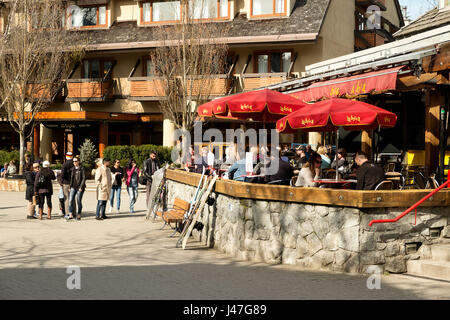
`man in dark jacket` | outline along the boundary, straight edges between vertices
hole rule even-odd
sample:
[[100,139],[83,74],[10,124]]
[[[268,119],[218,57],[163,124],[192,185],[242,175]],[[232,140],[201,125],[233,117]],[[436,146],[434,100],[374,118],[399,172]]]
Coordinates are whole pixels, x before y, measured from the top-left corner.
[[274,184],[284,184],[288,185],[290,184],[290,180],[294,174],[292,168],[288,162],[281,160],[281,158],[275,159],[275,158],[271,160],[271,165],[278,166],[276,173],[272,175],[266,175],[264,181],[267,183],[271,182],[278,181],[278,182]]
[[[65,213],[69,212],[69,202],[70,188],[71,174],[71,170],[73,167],[73,156],[72,152],[67,152],[66,155],[66,161],[63,165],[61,169],[61,173],[59,183],[63,188],[64,198],[64,211]],[[76,210],[76,207],[73,209]]]
[[48,161],[43,161],[43,169],[36,174],[36,177],[34,187],[35,194],[39,194],[39,219],[42,220],[44,202],[46,199],[48,210],[47,219],[51,219],[51,215],[52,207],[51,197],[53,193],[52,180],[56,180],[54,172],[49,168],[50,164]]
[[367,156],[363,151],[358,151],[355,157],[355,161],[359,168],[356,171],[357,184],[356,189],[359,190],[374,190],[377,185],[384,180],[384,172],[382,168],[375,164],[369,163]]
[[84,167],[80,164],[80,160],[74,157],[73,162],[74,165],[71,170],[70,190],[69,199],[69,216],[66,216],[66,219],[73,219],[73,214],[76,209],[74,209],[75,198],[76,196],[76,203],[78,208],[77,215],[77,220],[81,219],[82,202],[82,198],[86,187],[85,183],[86,181]]
[[38,163],[35,163],[31,166],[29,166],[25,169],[27,169],[24,174],[25,174],[26,186],[26,193],[25,197],[28,201],[27,214],[27,219],[36,219],[35,214],[35,206],[33,203],[34,187],[36,174],[39,172],[40,167]]
[[144,161],[143,166],[143,174],[147,181],[146,188],[146,199],[147,209],[148,209],[150,193],[151,189],[152,181],[152,176],[160,167],[157,159],[157,155],[156,151],[151,151],[148,159]]

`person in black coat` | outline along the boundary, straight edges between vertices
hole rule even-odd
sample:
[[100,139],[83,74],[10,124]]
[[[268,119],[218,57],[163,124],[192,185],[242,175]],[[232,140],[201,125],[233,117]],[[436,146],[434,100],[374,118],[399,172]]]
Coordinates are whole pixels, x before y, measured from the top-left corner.
[[277,158],[279,159],[272,159],[271,164],[271,166],[277,166],[278,164],[278,167],[275,174],[271,175],[266,175],[264,180],[266,184],[267,183],[278,181],[278,182],[274,184],[284,184],[288,185],[290,184],[290,180],[294,174],[293,169],[288,162],[281,160],[281,158]]
[[27,219],[36,219],[35,214],[35,206],[33,203],[34,187],[36,174],[39,172],[40,168],[39,163],[35,163],[32,165],[27,165],[25,169],[26,169],[24,174],[25,176],[26,184],[26,188],[25,199],[28,200],[27,213]]
[[53,192],[52,180],[56,180],[54,172],[49,168],[50,164],[48,161],[43,161],[43,169],[38,172],[35,179],[34,190],[35,194],[39,194],[39,219],[42,220],[43,208],[45,200],[47,201],[47,205],[48,209],[47,219],[51,219],[52,204],[51,199]]
[[80,164],[80,160],[78,158],[74,158],[73,161],[74,166],[70,169],[70,183],[69,206],[69,214],[68,219],[73,219],[73,214],[75,210],[74,204],[76,198],[77,212],[77,220],[81,220],[82,203],[82,199],[86,186],[86,179],[84,167]]
[[357,181],[356,190],[374,190],[377,185],[384,180],[384,171],[379,165],[373,164],[369,162],[366,154],[362,151],[358,151],[355,157],[355,161],[359,168],[356,171],[356,175]]
[[148,207],[151,188],[152,182],[152,175],[160,168],[158,160],[156,151],[151,151],[148,159],[144,161],[143,165],[143,169],[142,173],[145,177],[147,181],[146,188],[146,199],[147,209]]
[[[66,155],[66,160],[61,169],[61,173],[60,177],[58,181],[60,185],[63,189],[64,197],[64,213],[70,212],[69,211],[69,204],[70,188],[71,174],[71,170],[74,166],[73,161],[73,156],[72,152],[67,152]],[[76,210],[76,205],[74,204],[75,208],[73,209]]]

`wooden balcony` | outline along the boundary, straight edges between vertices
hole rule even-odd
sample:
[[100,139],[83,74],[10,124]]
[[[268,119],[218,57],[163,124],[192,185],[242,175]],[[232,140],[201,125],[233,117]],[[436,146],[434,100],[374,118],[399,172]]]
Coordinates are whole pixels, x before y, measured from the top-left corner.
[[356,30],[355,33],[355,46],[359,49],[364,49],[373,47],[381,45],[385,43],[387,39],[381,30]]
[[287,80],[287,73],[248,73],[240,75],[240,85],[242,91],[249,91],[258,88],[270,85],[279,83],[283,81]]
[[108,102],[114,100],[114,85],[115,81],[111,80],[93,79],[67,79],[67,86],[68,93],[66,101],[73,102]]
[[156,101],[161,99],[166,96],[165,91],[164,79],[156,77],[133,77],[128,79],[130,84],[130,92],[129,99],[139,101]]
[[[129,99],[139,101],[157,101],[165,98],[166,94],[165,81],[163,78],[153,77],[133,77],[128,79],[130,86],[130,92]],[[231,80],[227,78],[227,75],[216,75],[212,80],[211,89],[205,89],[205,95],[214,96],[222,96],[227,94],[231,84]],[[187,86],[188,88],[188,93],[194,95],[202,95],[203,92],[199,91],[206,86],[209,86],[209,80],[193,80],[188,80]],[[192,93],[190,92],[192,86]],[[191,81],[193,82],[191,87]]]
[[65,95],[65,83],[61,82],[62,83],[44,84],[27,84],[27,98],[31,101],[35,101],[39,100],[43,102],[60,102],[64,101]]

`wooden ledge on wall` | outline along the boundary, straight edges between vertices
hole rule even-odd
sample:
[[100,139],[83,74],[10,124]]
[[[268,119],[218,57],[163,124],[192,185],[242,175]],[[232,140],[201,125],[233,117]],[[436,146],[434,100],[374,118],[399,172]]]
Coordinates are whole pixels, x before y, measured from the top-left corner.
[[[238,198],[243,198],[259,200],[291,202],[323,205],[353,207],[359,208],[394,207],[409,207],[425,196],[429,194],[431,190],[391,190],[369,191],[339,189],[323,188],[308,188],[248,183],[229,180],[218,180],[214,188],[215,192]],[[166,177],[170,180],[197,187],[201,174],[190,173],[183,170],[167,170]],[[450,189],[444,189],[439,192],[421,205],[423,206],[450,206]]]

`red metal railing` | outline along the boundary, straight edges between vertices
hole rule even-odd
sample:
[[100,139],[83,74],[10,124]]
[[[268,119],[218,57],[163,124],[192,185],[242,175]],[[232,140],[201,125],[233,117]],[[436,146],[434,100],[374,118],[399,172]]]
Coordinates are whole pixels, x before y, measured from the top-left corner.
[[409,208],[401,214],[395,218],[393,219],[386,219],[374,220],[370,221],[369,226],[372,226],[372,224],[377,223],[390,223],[395,222],[402,218],[407,214],[413,210],[416,209],[416,216],[417,214],[417,210],[416,208],[429,198],[447,186],[450,185],[450,179],[437,188],[432,191],[431,193],[424,197],[415,204]]

